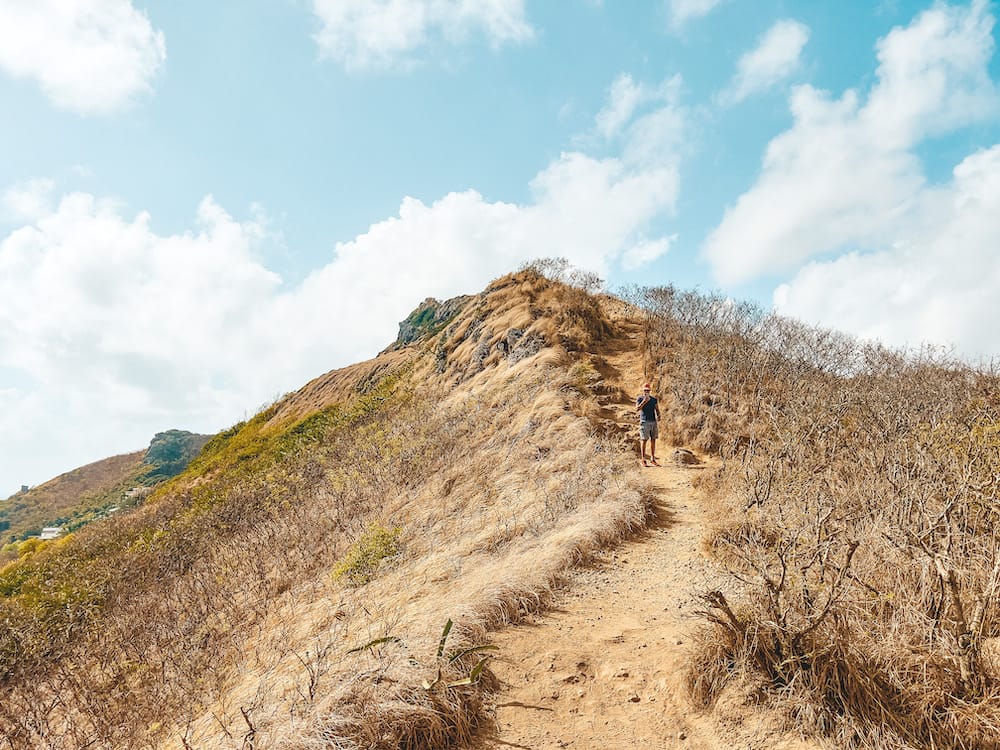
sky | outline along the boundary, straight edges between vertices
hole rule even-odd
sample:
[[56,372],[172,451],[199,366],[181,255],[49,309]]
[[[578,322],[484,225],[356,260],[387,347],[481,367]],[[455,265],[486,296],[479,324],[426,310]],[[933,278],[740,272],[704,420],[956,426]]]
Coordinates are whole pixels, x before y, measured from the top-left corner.
[[0,497],[99,458],[144,448],[155,432],[175,428],[210,433],[223,429],[330,369],[371,357],[395,339],[398,324],[422,299],[472,293],[531,259],[558,256],[602,275],[611,291],[634,283],[714,290],[802,319],[894,345],[945,344],[971,360],[1000,355],[995,329],[1000,285],[1000,73],[994,3],[891,0],[358,0],[0,0]]

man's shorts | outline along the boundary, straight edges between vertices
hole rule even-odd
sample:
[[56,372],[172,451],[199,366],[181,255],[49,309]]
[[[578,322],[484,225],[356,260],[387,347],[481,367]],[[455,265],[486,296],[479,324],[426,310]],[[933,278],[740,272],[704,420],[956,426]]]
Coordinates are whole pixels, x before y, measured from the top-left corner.
[[640,422],[640,436],[642,440],[655,439],[659,439],[658,430],[658,422],[655,421]]

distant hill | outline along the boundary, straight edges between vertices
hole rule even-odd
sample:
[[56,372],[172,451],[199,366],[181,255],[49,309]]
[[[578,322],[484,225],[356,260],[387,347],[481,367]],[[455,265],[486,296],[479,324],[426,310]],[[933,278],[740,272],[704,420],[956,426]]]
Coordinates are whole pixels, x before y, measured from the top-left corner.
[[61,526],[65,532],[73,531],[90,522],[136,504],[157,484],[180,473],[203,447],[209,436],[178,430],[170,430],[155,434],[147,449],[104,459],[72,470],[33,488],[17,493],[0,503],[0,545],[8,545],[40,534],[43,526]]

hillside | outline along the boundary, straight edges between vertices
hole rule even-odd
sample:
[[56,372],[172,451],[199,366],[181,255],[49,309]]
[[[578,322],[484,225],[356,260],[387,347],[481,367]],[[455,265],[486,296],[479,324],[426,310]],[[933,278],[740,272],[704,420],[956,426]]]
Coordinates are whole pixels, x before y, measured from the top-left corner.
[[[181,472],[209,438],[177,429],[155,435],[147,449],[105,459],[75,469],[37,486],[18,493],[0,502],[0,547],[39,535],[43,526],[60,526],[65,531],[75,531],[90,522],[135,505],[156,484]],[[3,553],[16,558],[16,549],[10,548]]]
[[[616,337],[614,326],[595,297],[531,271],[499,280],[461,305],[437,330],[365,363],[321,377],[248,421],[212,438],[186,471],[154,492],[142,507],[112,523],[94,523],[62,542],[46,545],[0,572],[0,673],[6,688],[0,706],[0,726],[19,748],[55,736],[64,747],[130,747],[185,737],[195,747],[220,747],[250,731],[277,748],[334,730],[356,741],[374,731],[389,738],[420,734],[419,747],[460,739],[481,721],[491,675],[477,648],[490,629],[544,606],[563,571],[644,524],[650,507],[641,482],[628,477],[619,447],[596,429],[604,411],[591,389],[599,378],[587,349]],[[440,665],[436,646],[447,621],[455,621],[441,654],[465,654]]]
[[[426,300],[401,326],[399,339],[376,358],[320,376],[257,415],[211,438],[183,472],[158,487],[136,510],[35,548],[0,570],[0,734],[11,748],[209,748],[674,747],[812,747],[798,731],[843,748],[997,748],[1000,675],[992,650],[1000,637],[1000,568],[995,499],[1000,492],[1000,406],[996,375],[929,353],[892,352],[717,298],[665,288],[633,290],[628,301],[597,293],[593,278],[545,261],[495,281],[482,293],[444,302]],[[651,380],[663,406],[661,459],[684,445],[676,466],[641,468],[635,459],[633,392]]]
[[137,476],[141,469],[144,450],[100,460],[67,472],[43,484],[15,494],[0,503],[0,540],[5,544],[39,534],[43,525],[60,525],[66,521],[65,513],[81,503],[81,499],[87,496],[104,496],[123,483],[128,484],[128,478]]

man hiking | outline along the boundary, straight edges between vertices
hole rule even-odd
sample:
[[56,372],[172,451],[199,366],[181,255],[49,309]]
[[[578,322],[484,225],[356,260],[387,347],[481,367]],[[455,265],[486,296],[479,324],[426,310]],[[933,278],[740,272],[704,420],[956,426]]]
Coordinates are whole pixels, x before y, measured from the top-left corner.
[[657,399],[651,395],[651,387],[649,383],[644,383],[643,392],[636,400],[636,410],[640,415],[640,430],[642,465],[649,466],[646,456],[646,443],[650,442],[650,458],[652,465],[659,466],[655,453],[658,434],[658,421],[661,417]]

